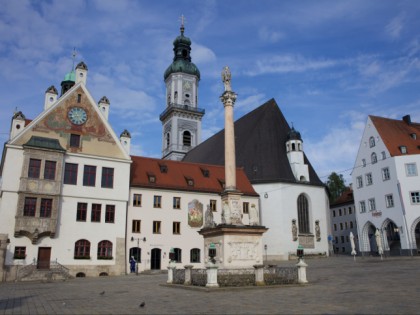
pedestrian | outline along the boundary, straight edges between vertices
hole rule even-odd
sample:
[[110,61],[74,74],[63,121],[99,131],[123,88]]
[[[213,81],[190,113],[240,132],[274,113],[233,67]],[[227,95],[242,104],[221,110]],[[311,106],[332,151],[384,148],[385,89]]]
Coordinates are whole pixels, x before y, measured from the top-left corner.
[[130,273],[134,273],[135,271],[136,259],[135,261],[134,256],[131,256],[129,261],[130,265]]

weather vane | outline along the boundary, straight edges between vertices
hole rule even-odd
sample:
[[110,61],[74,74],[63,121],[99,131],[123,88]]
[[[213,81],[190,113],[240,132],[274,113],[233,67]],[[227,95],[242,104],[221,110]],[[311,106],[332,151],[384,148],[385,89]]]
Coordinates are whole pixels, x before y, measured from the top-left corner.
[[184,32],[185,27],[184,29],[184,24],[186,23],[186,19],[182,13],[179,19],[181,22],[181,32],[182,36]]

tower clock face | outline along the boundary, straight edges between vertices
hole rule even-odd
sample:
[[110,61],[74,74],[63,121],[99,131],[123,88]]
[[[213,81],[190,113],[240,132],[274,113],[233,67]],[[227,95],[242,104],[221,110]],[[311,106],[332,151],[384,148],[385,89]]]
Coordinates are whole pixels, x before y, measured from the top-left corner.
[[186,90],[190,90],[191,86],[190,82],[186,81],[184,84],[184,89]]
[[87,115],[86,111],[82,108],[78,107],[74,107],[70,109],[68,113],[68,117],[71,122],[76,125],[81,125],[85,123],[87,119]]

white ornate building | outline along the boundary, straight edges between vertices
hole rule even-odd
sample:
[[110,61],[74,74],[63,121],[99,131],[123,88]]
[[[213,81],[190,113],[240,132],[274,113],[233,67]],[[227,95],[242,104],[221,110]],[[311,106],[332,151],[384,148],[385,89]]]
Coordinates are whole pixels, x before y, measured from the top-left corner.
[[374,116],[368,117],[357,156],[352,176],[359,237],[359,247],[361,252],[366,255],[377,252],[377,246],[374,235],[377,229],[380,233],[385,254],[395,255],[416,253],[420,247],[420,182],[418,172],[420,161],[420,124],[411,121],[410,115],[406,115],[402,120],[397,120]]

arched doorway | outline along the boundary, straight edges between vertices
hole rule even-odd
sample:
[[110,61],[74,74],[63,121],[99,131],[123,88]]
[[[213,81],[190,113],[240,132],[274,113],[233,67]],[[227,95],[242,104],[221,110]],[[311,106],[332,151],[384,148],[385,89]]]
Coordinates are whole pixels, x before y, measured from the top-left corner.
[[386,234],[386,240],[388,244],[389,252],[390,255],[393,256],[397,255],[401,255],[400,231],[398,227],[393,221],[389,221],[387,225],[385,226],[384,231]]
[[420,218],[416,219],[418,220],[415,220],[412,226],[412,236],[415,243],[413,246],[416,250],[415,254],[420,254]]
[[151,251],[151,270],[160,270],[161,268],[161,249],[157,248],[153,248]]

